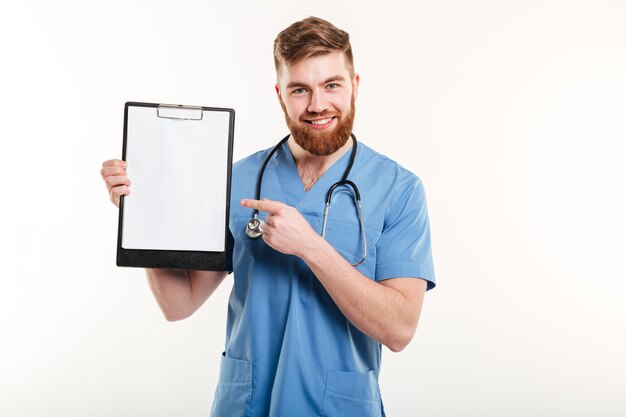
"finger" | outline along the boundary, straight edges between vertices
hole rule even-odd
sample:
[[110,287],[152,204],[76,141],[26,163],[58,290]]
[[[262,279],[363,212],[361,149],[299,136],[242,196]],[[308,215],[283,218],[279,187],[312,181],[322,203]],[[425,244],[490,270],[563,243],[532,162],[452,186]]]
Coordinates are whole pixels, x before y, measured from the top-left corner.
[[111,189],[110,196],[111,201],[118,207],[119,207],[120,202],[120,198],[122,195],[126,195],[126,196],[130,194],[130,190],[128,187],[124,186],[119,186]]
[[[280,216],[276,216],[268,215],[266,219],[266,223],[269,225],[271,229],[276,230],[276,229],[279,225],[281,220]],[[270,222],[267,222],[267,218],[271,219],[270,220]]]
[[265,230],[262,236],[262,238],[266,244],[267,244],[271,247],[273,247],[273,237],[272,233]]
[[107,186],[107,187],[112,188],[123,185],[128,187],[132,184],[131,183],[130,179],[126,176],[110,176],[105,178],[105,182]]
[[122,160],[116,159],[112,159],[110,160],[104,161],[102,165],[103,167],[112,166],[120,166],[127,167],[127,162]]
[[274,230],[277,228],[280,221],[280,217],[273,216],[270,214],[268,214],[265,221],[266,222],[266,226],[264,230]]
[[284,206],[281,202],[266,200],[263,201],[251,199],[244,199],[239,203],[244,207],[255,209],[272,214],[277,214]]
[[104,178],[114,175],[126,175],[126,168],[116,165],[114,166],[107,166],[102,168],[101,171],[101,176]]

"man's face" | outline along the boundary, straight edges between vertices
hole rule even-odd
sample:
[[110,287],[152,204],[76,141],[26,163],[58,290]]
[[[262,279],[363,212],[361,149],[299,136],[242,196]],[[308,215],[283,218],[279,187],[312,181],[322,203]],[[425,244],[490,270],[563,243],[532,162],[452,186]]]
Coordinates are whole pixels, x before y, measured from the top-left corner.
[[335,152],[347,142],[352,131],[355,111],[354,102],[357,96],[359,79],[358,75],[352,76],[346,65],[344,52],[333,52],[326,54],[306,58],[293,65],[281,64],[276,89],[281,106],[285,114],[287,124],[296,143],[313,155],[326,156]]

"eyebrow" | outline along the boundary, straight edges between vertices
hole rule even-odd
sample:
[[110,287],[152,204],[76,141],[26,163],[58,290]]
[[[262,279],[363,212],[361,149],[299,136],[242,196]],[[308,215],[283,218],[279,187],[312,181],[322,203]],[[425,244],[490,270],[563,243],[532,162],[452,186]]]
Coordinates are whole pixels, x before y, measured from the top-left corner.
[[[345,81],[345,77],[344,77],[340,75],[336,75],[327,79],[320,84],[323,85],[332,82],[341,81]],[[308,87],[308,85],[304,83],[300,82],[291,82],[287,84],[286,88],[291,89],[289,88],[300,87]]]

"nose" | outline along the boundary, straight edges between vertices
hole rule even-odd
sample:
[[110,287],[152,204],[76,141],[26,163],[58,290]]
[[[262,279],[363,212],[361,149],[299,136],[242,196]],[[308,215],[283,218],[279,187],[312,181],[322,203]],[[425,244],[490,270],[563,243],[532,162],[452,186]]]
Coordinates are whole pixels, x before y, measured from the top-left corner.
[[314,90],[311,94],[310,102],[307,110],[312,113],[321,113],[328,108],[328,102],[325,97],[323,93],[316,90]]

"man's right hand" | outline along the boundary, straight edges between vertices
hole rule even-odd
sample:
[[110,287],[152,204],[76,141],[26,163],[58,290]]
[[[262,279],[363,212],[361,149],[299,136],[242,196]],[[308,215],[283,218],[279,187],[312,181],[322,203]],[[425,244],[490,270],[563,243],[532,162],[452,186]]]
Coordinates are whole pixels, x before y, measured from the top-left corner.
[[110,199],[115,206],[119,207],[120,199],[121,195],[130,195],[130,189],[129,189],[131,182],[127,175],[126,169],[128,164],[124,161],[116,159],[113,159],[103,162],[101,172],[102,177],[108,190]]
[[[185,319],[195,312],[215,290],[224,279],[227,273],[223,271],[193,271],[166,269],[153,269],[145,268],[150,287],[166,319],[170,321]],[[120,160],[115,159],[106,161],[102,165],[101,174],[107,188],[111,200],[118,208],[121,195],[129,195],[131,182],[126,175],[127,162]]]

